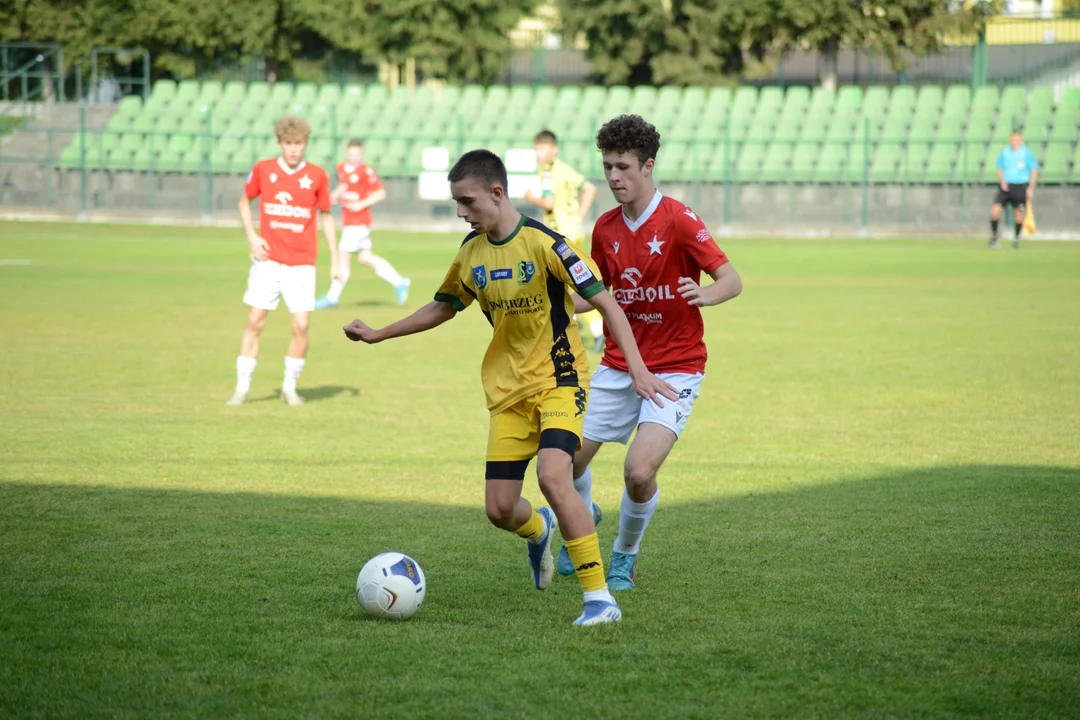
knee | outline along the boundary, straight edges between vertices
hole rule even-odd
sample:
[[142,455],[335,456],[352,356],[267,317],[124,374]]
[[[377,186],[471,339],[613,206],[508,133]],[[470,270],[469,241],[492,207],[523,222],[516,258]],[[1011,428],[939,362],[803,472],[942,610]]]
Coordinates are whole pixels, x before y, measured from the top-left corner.
[[641,464],[633,464],[624,467],[624,479],[627,489],[632,491],[637,490],[646,490],[655,483],[655,469],[651,467]]
[[557,498],[563,493],[573,490],[573,485],[572,478],[568,477],[565,468],[544,468],[538,470],[538,482],[540,489],[544,496],[550,500],[554,497]]
[[308,329],[308,318],[302,319],[294,319],[292,324],[293,336],[306,336]]
[[266,323],[266,318],[264,317],[256,318],[249,317],[246,327],[246,331],[249,333],[260,334]]
[[501,528],[507,528],[509,524],[513,522],[516,501],[512,502],[502,500],[498,498],[487,498],[485,506],[486,514],[490,523],[496,527]]

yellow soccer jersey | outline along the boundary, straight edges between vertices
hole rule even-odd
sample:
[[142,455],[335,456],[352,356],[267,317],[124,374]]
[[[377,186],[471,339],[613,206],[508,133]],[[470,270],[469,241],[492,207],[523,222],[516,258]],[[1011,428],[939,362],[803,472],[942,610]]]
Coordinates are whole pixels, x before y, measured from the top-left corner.
[[482,378],[489,411],[494,415],[525,398],[554,387],[588,387],[588,361],[573,317],[574,309],[571,290],[588,299],[604,289],[595,263],[562,237],[535,220],[523,217],[515,231],[505,240],[496,244],[485,234],[472,233],[466,237],[434,299],[450,304],[460,312],[476,300],[493,328],[493,337],[482,363]]
[[553,210],[545,211],[544,223],[566,237],[576,241],[580,240],[584,235],[580,212],[580,190],[585,181],[583,176],[561,160],[555,159],[553,163],[539,167],[543,197],[553,197]]

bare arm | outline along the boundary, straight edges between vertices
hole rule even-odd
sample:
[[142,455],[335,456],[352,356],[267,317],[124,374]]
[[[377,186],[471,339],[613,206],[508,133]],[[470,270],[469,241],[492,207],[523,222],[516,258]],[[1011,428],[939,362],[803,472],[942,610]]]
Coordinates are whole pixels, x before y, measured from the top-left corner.
[[358,319],[343,328],[346,336],[351,340],[374,344],[386,340],[427,331],[444,323],[456,315],[456,310],[448,303],[433,300],[408,316],[381,329],[373,329]]
[[357,212],[370,207],[387,199],[387,194],[385,189],[381,188],[365,198],[349,205],[350,210]]
[[329,248],[331,267],[331,275],[333,280],[340,280],[339,257],[339,249],[337,239],[336,223],[331,212],[323,212],[322,217],[323,231]]
[[258,260],[267,260],[270,245],[255,231],[254,226],[251,208],[251,198],[248,198],[246,194],[242,194],[238,204],[238,210],[243,227],[249,244],[252,257]]
[[1027,194],[1030,198],[1036,185],[1037,180],[1039,172],[1040,171],[1036,169],[1031,171],[1031,175],[1027,191]]
[[614,299],[606,290],[602,290],[587,301],[591,306],[599,311],[603,317],[606,326],[625,357],[635,391],[641,397],[652,401],[662,408],[663,404],[657,396],[662,396],[676,402],[678,394],[674,387],[649,372],[644,363],[626,316]]
[[336,188],[332,192],[330,197],[331,199],[331,203],[334,204],[340,203],[343,196],[346,190],[346,186],[343,183]]
[[717,305],[732,299],[740,294],[743,287],[741,278],[730,263],[724,263],[709,274],[715,282],[706,287],[701,287],[691,278],[680,278],[679,291],[680,295],[687,300],[690,305],[701,307]]
[[578,293],[572,293],[571,296],[574,303],[575,313],[579,314],[588,312],[594,309],[590,301],[583,298]]
[[548,211],[552,211],[554,207],[554,195],[538,196],[531,190],[527,190],[525,194],[526,201],[535,206]]
[[999,181],[999,185],[1003,190],[1007,191],[1008,187],[1004,179],[1003,173],[1002,169],[998,168],[996,172],[997,172],[997,176]]
[[592,205],[597,195],[597,189],[595,185],[589,181],[585,181],[582,186],[580,192],[580,216],[583,221],[587,218]]

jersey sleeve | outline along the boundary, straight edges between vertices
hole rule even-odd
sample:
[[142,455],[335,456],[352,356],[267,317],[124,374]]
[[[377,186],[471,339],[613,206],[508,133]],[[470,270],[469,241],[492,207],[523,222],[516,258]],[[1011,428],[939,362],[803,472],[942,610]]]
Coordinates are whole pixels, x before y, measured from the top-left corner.
[[569,286],[586,300],[605,290],[597,266],[589,256],[582,257],[581,253],[566,239],[559,239],[545,250],[545,263],[550,274]]
[[1006,152],[1004,149],[999,153],[996,164],[996,169],[1004,171],[1005,169],[1005,156]]
[[329,212],[331,208],[330,189],[330,183],[328,174],[324,171],[322,171],[320,180],[316,186],[315,199],[315,204],[318,210],[325,213]]
[[578,192],[584,183],[586,178],[573,168],[567,165],[563,165],[563,182],[566,187],[574,192]]
[[254,166],[249,174],[245,187],[245,195],[250,199],[257,197],[261,194],[260,181],[260,174],[257,166]]
[[729,261],[726,255],[718,246],[703,221],[694,213],[688,209],[679,214],[676,224],[677,235],[685,250],[695,264],[706,274],[710,274]]
[[368,167],[367,171],[368,173],[368,183],[369,191],[373,193],[383,189],[383,185],[380,178],[372,168]]
[[465,263],[464,248],[458,252],[447,273],[434,296],[434,301],[447,303],[453,306],[456,311],[460,312],[466,309],[476,298],[476,289],[470,285],[462,275],[462,270]]

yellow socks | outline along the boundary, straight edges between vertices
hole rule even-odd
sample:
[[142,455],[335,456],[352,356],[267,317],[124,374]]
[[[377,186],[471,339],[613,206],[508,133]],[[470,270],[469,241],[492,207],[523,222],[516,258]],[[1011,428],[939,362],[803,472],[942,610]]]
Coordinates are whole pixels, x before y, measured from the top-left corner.
[[565,542],[573,567],[585,593],[606,589],[606,583],[603,564],[599,546],[597,534],[595,532],[586,536]]
[[545,523],[543,519],[535,509],[533,509],[530,518],[520,527],[513,532],[519,536],[531,542],[534,542],[541,537],[545,529]]

